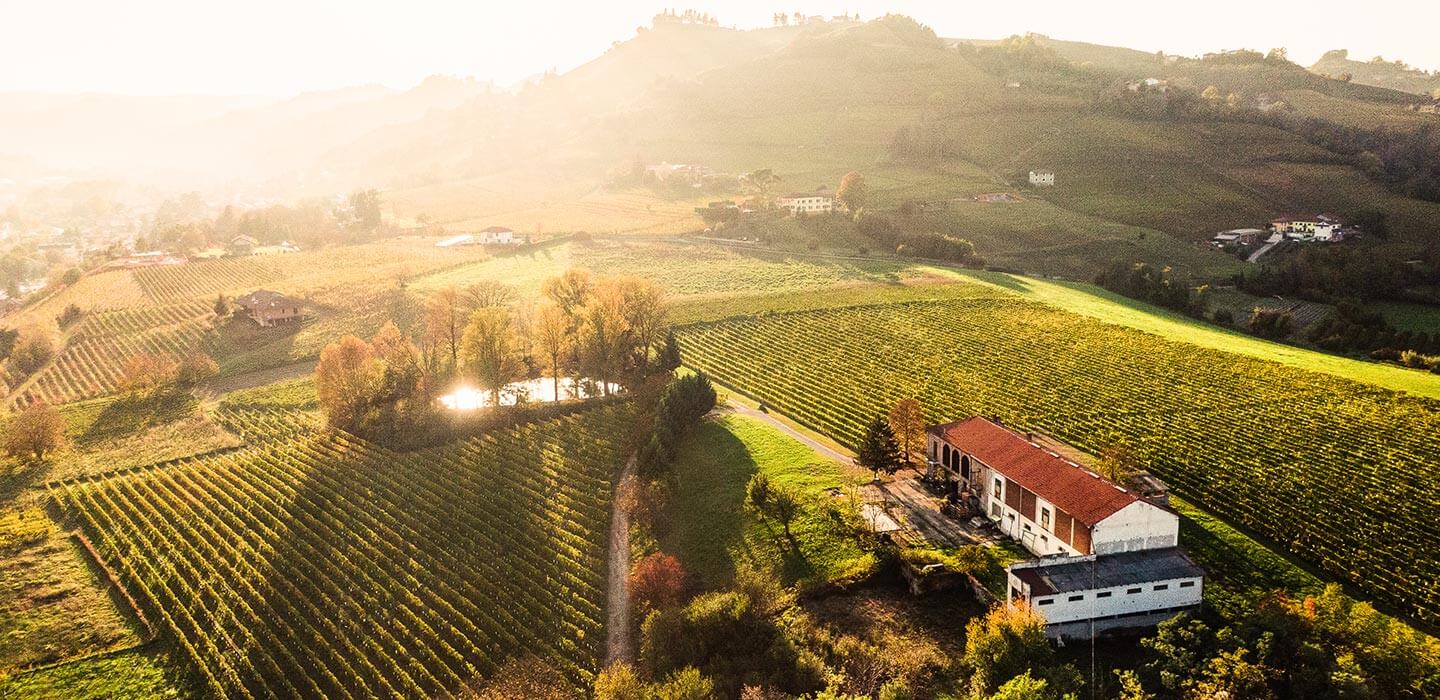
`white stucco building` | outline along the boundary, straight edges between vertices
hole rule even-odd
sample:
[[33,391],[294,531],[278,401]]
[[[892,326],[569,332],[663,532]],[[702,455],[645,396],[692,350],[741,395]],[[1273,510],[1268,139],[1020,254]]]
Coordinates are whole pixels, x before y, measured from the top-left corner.
[[777,207],[789,210],[792,214],[828,212],[834,211],[835,204],[833,195],[825,192],[812,192],[808,193],[794,193],[777,198]]
[[[1161,582],[1136,578],[1183,567],[1164,568],[1146,563],[1152,557],[1161,557],[1168,566],[1181,560],[1189,566],[1186,572],[1200,571],[1178,550],[1179,518],[1174,512],[1106,479],[1035,440],[1033,435],[1017,432],[991,420],[979,416],[927,428],[927,452],[933,477],[945,483],[950,494],[984,513],[1001,531],[1041,558],[1012,566],[1011,576],[1040,564],[1053,568],[1067,562],[1085,565],[1087,569],[1114,567],[1126,571],[1127,606],[1159,615],[1177,606],[1171,596],[1151,595],[1177,589]],[[1071,636],[1072,608],[1052,601],[1034,606],[1054,627],[1048,630],[1053,636]],[[1098,629],[1154,624],[1149,618],[1126,609],[1126,617]],[[1012,591],[1012,599],[1032,600],[1038,588],[1029,583]],[[1055,589],[1068,604],[1070,596],[1089,595],[1080,589],[1070,590],[1065,585]],[[1107,618],[1117,613],[1101,605],[1093,610]],[[1167,586],[1156,591],[1146,587],[1153,583]],[[1108,601],[1113,592],[1098,599]],[[1203,583],[1184,586],[1203,588]],[[1138,585],[1139,593],[1127,592]],[[1188,578],[1203,578],[1202,572]]]
[[1342,237],[1343,222],[1337,217],[1324,214],[1303,216],[1289,216],[1276,219],[1271,222],[1273,230],[1284,235],[1288,238],[1302,240],[1332,241]]
[[477,235],[476,240],[479,244],[486,245],[513,245],[520,242],[516,234],[513,230],[506,227],[496,226],[492,226],[481,230]]
[[1045,170],[1029,171],[1029,183],[1033,186],[1037,186],[1046,187],[1055,185],[1055,175],[1053,171]]
[[1036,559],[1011,565],[1008,570],[1008,597],[1011,604],[1027,603],[1046,619],[1048,637],[1090,638],[1108,630],[1153,626],[1179,613],[1198,610],[1202,604],[1204,572],[1179,549],[1171,547],[1104,555]]

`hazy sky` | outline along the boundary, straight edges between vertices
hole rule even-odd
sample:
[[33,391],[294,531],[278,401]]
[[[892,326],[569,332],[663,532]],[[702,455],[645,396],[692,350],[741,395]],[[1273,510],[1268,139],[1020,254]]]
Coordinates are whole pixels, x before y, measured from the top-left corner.
[[[615,40],[630,38],[664,3],[627,0],[574,2],[459,0],[0,0],[0,90],[85,91],[136,94],[218,94],[287,95],[302,91],[371,83],[407,88],[431,73],[470,75],[509,84],[552,67],[563,71],[602,53]],[[1440,68],[1440,0],[1308,0],[1189,0],[1182,2],[1131,0],[930,1],[866,0],[843,2],[729,0],[688,5],[741,27],[768,25],[775,10],[827,15],[859,12],[865,20],[892,11],[911,15],[948,37],[994,38],[1030,30],[1064,38],[1190,55],[1219,49],[1288,47],[1293,61],[1309,64],[1328,48],[1347,48],[1361,60],[1379,54],[1429,69]]]

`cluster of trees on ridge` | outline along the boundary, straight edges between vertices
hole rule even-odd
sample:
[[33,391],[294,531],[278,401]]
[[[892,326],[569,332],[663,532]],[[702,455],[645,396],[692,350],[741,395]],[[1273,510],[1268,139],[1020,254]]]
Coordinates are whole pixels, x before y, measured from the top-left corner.
[[544,376],[555,380],[555,400],[559,400],[561,380],[577,375],[593,382],[595,392],[605,396],[612,384],[633,384],[657,372],[668,372],[679,365],[677,342],[666,331],[667,303],[663,292],[652,281],[628,277],[596,277],[577,267],[544,282],[541,304],[519,303],[512,288],[492,280],[463,288],[443,288],[428,297],[418,343],[390,321],[369,341],[349,335],[323,349],[316,370],[317,394],[331,424],[359,435],[403,443],[421,438],[433,423],[437,397],[458,380],[468,380],[487,392],[493,405],[498,405],[508,385],[527,377]]

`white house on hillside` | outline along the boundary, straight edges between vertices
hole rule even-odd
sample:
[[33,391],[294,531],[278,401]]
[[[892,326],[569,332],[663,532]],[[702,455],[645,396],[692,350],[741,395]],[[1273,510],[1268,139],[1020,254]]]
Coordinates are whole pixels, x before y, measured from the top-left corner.
[[1044,170],[1038,171],[1029,171],[1029,183],[1033,186],[1037,186],[1046,187],[1055,185],[1055,176],[1054,171]]
[[476,239],[479,244],[486,245],[513,245],[521,242],[514,231],[506,227],[496,226],[492,226],[481,230],[477,235]]
[[1271,222],[1271,226],[1276,232],[1284,234],[1288,238],[1303,240],[1332,241],[1342,237],[1343,222],[1337,217],[1323,214],[1290,216],[1275,219]]
[[793,214],[804,213],[832,212],[836,208],[833,194],[822,192],[810,192],[808,193],[794,193],[777,198],[777,207],[788,210]]
[[[1204,576],[1177,548],[1180,518],[1174,512],[1106,479],[1058,453],[1038,444],[1031,435],[1015,432],[994,421],[978,416],[927,428],[927,448],[932,477],[946,483],[951,494],[961,497],[985,514],[1003,532],[1042,559],[1012,565],[1012,602],[1064,594],[1064,603],[1081,602],[1070,598],[1090,594],[1067,583],[1044,595],[1032,591],[1049,589],[1027,580],[1022,572],[1042,564],[1048,567],[1082,563],[1090,569],[1110,567],[1130,573],[1113,578],[1127,591],[1138,586],[1142,591],[1127,594],[1124,612],[1128,617],[1110,621],[1102,629],[1153,624],[1152,618],[1187,603],[1171,595],[1158,595],[1172,590],[1167,579],[1148,580],[1143,577],[1183,570],[1190,579]],[[1073,636],[1074,609],[1052,601],[1034,605],[1051,626],[1046,631],[1053,636]],[[1119,614],[1102,605],[1091,610],[1106,617]],[[1027,585],[1015,587],[1015,576]]]

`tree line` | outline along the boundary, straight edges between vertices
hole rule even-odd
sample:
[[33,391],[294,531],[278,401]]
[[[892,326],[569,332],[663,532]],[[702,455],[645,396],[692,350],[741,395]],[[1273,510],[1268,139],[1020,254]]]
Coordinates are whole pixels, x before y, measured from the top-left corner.
[[[519,299],[514,289],[495,280],[438,290],[425,300],[423,316],[414,339],[390,321],[370,341],[348,335],[323,349],[316,370],[317,393],[331,425],[365,436],[403,441],[406,436],[424,435],[435,414],[438,395],[459,384],[472,384],[484,391],[490,406],[499,406],[513,383],[529,377],[548,377],[554,382],[552,400],[562,400],[562,386],[568,378],[583,378],[590,392],[604,397],[617,385],[628,386],[654,373],[678,367],[678,347],[667,331],[667,302],[663,291],[651,281],[630,277],[597,277],[578,267],[544,282],[539,303]],[[539,397],[512,396],[517,403]]]

